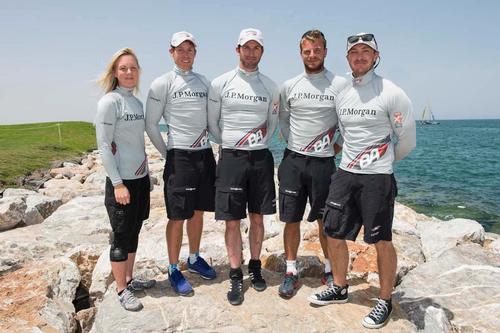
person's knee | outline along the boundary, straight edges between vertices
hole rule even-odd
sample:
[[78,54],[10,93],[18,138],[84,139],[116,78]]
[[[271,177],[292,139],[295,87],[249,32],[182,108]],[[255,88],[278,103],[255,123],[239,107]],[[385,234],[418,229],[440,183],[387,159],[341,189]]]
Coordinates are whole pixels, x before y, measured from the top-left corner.
[[347,246],[346,241],[342,239],[337,239],[330,237],[328,237],[328,247],[333,250],[342,250],[346,248]]
[[226,230],[231,231],[239,231],[240,229],[240,221],[238,220],[229,220],[231,221],[226,221]]
[[111,246],[110,251],[110,261],[113,262],[122,262],[127,260],[128,258],[128,251],[125,249],[118,247]]
[[394,250],[393,244],[392,241],[389,241],[381,240],[375,243],[374,244],[377,251],[377,252],[381,253],[385,253],[388,251]]

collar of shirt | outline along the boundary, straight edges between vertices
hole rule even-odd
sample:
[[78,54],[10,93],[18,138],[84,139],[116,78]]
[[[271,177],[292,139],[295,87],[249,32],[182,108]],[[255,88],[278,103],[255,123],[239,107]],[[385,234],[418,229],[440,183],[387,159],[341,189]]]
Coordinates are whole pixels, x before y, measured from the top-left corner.
[[175,65],[173,70],[176,74],[183,75],[188,75],[192,74],[192,70],[185,71],[181,69],[177,66]]
[[133,88],[126,88],[119,86],[117,86],[115,90],[123,95],[128,96],[134,95],[133,94]]
[[254,71],[250,72],[246,71],[238,66],[237,69],[236,68],[238,74],[245,77],[251,77],[255,76],[259,73],[258,68]]
[[371,81],[372,81],[375,76],[374,70],[372,67],[367,73],[360,77],[353,77],[351,72],[352,81],[354,86],[362,86],[366,85]]
[[304,71],[304,76],[308,78],[313,80],[315,79],[324,77],[326,73],[326,68],[323,68],[323,70],[317,73],[308,73]]

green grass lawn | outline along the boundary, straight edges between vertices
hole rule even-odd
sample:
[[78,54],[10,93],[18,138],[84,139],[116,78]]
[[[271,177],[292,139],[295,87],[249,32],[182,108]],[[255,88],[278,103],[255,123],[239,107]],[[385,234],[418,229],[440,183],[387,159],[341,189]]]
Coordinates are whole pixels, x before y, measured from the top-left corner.
[[17,178],[27,175],[34,170],[49,168],[54,161],[63,160],[69,160],[80,156],[96,148],[95,130],[92,124],[87,122],[50,122],[46,123],[40,123],[16,125],[0,125],[0,189],[2,186],[15,186]]

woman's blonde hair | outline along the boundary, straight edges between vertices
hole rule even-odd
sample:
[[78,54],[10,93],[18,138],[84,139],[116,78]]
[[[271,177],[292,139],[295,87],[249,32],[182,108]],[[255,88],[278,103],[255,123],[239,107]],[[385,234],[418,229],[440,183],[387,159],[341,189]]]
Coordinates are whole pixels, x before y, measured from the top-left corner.
[[[107,93],[115,89],[118,85],[118,81],[115,75],[117,63],[121,56],[130,55],[134,57],[137,63],[139,70],[140,75],[140,67],[138,59],[134,51],[130,48],[123,48],[116,52],[111,59],[106,69],[97,80],[97,82],[103,89]],[[139,80],[137,84],[134,88],[134,93],[137,93],[139,89]]]

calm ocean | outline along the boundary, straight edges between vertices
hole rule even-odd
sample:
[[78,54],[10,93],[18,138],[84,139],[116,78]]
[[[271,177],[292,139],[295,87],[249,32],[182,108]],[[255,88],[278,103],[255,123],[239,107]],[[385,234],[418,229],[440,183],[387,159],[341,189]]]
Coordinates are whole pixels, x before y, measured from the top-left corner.
[[[395,173],[398,184],[399,194],[397,200],[423,214],[445,220],[456,218],[466,218],[475,220],[481,223],[486,230],[500,234],[500,120],[449,120],[440,121],[440,125],[417,126],[417,147],[408,157],[396,165]],[[276,135],[270,147],[273,152],[277,165],[281,159],[285,143],[278,140]]]
[[[408,157],[396,165],[395,172],[399,190],[398,201],[414,209],[418,212],[444,220],[456,218],[466,218],[475,220],[481,223],[486,230],[500,234],[500,120],[444,120],[438,125],[432,125],[422,126],[417,124],[417,147]],[[279,140],[277,133],[271,143],[270,148],[273,153],[276,165],[281,161],[285,143]]]

